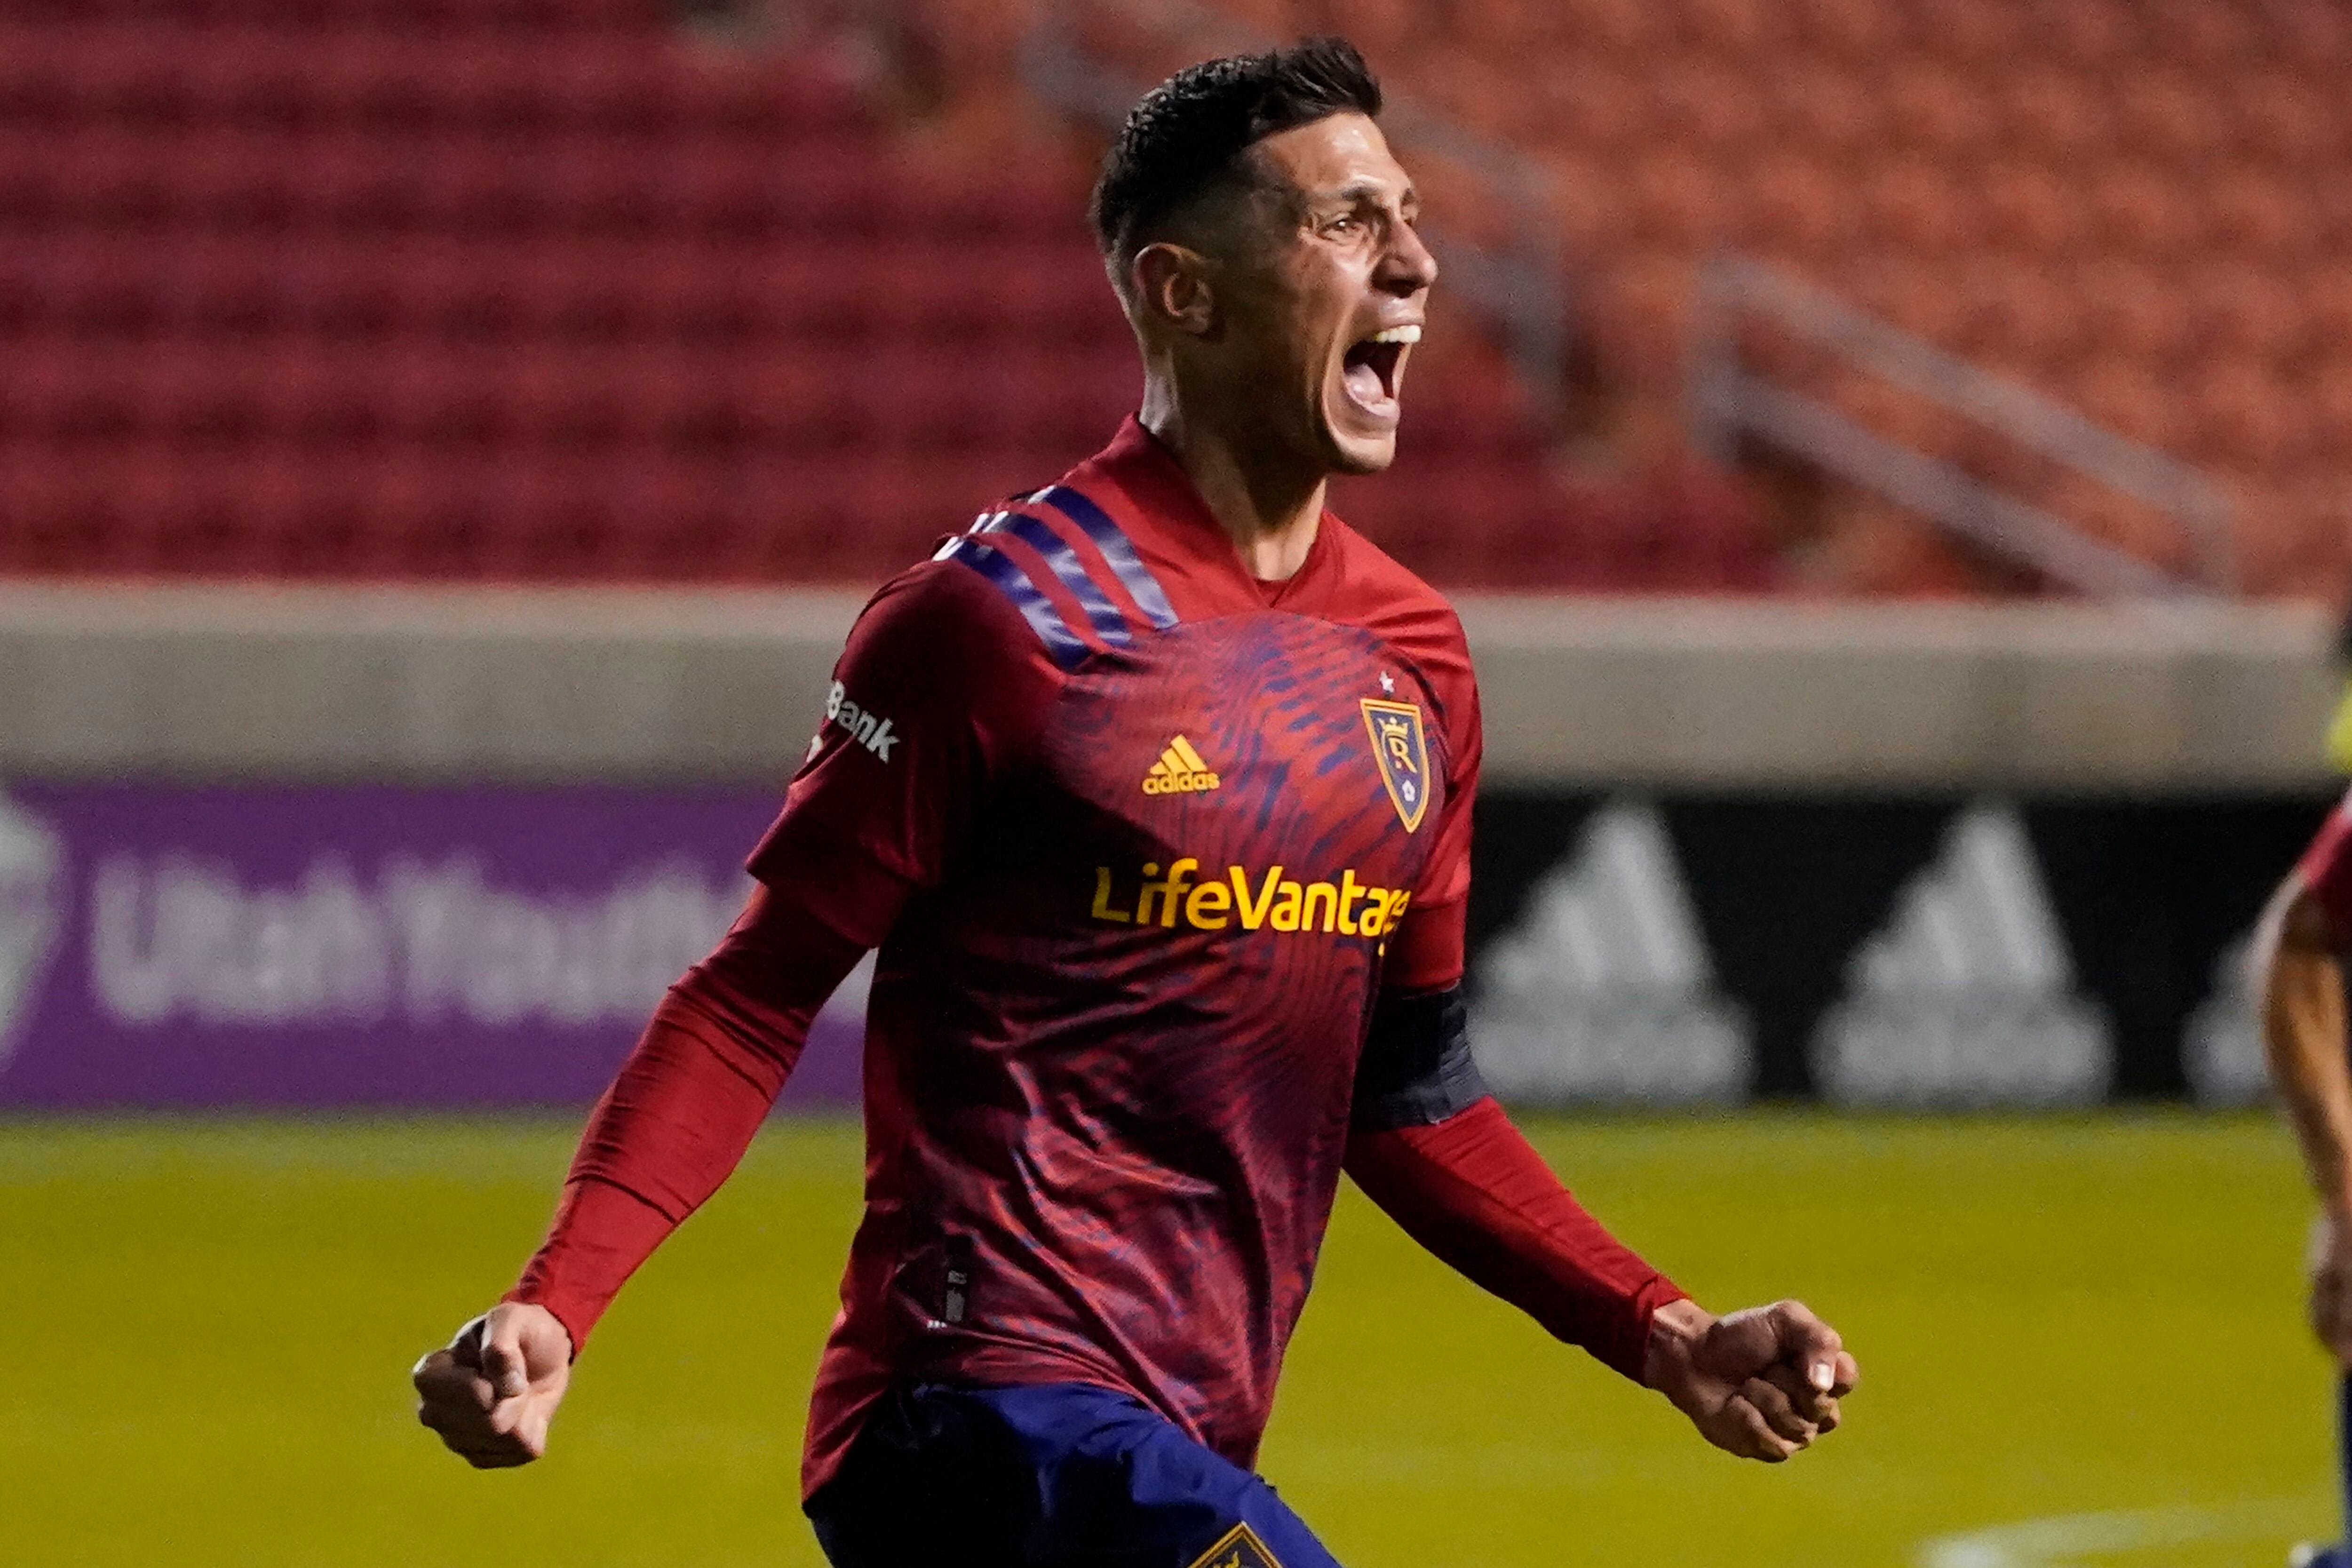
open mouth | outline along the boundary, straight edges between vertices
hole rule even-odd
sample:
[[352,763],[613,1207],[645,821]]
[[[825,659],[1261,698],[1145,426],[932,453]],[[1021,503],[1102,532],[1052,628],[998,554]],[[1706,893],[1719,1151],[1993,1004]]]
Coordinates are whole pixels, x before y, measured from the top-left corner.
[[1350,346],[1343,359],[1343,380],[1351,400],[1368,412],[1391,415],[1395,410],[1402,364],[1409,348],[1421,339],[1421,326],[1409,324],[1386,329]]

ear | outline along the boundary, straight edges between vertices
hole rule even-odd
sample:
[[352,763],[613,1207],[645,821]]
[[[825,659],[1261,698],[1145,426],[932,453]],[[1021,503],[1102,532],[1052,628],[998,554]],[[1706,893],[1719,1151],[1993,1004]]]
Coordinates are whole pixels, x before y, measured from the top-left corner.
[[1136,256],[1129,269],[1138,310],[1142,317],[1175,331],[1195,336],[1207,334],[1214,322],[1215,306],[1212,279],[1215,265],[1202,254],[1175,243],[1162,241],[1145,246]]

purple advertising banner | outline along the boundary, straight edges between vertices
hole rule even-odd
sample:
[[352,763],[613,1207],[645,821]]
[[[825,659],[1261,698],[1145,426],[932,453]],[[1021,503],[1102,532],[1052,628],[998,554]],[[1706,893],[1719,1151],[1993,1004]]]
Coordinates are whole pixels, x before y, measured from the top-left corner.
[[[773,814],[778,797],[764,789],[186,787],[13,784],[0,790],[0,1109],[469,1107],[584,1104],[601,1091],[669,983],[709,949],[731,921],[750,885],[740,863]],[[865,971],[822,1014],[784,1103],[838,1107],[856,1100]]]

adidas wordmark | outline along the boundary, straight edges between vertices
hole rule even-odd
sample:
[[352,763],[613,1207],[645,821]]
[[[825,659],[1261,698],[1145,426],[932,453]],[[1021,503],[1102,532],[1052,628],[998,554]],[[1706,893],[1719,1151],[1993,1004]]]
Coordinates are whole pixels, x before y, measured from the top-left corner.
[[1141,783],[1146,795],[1161,795],[1204,792],[1220,788],[1221,778],[1203,760],[1183,734],[1176,734]]

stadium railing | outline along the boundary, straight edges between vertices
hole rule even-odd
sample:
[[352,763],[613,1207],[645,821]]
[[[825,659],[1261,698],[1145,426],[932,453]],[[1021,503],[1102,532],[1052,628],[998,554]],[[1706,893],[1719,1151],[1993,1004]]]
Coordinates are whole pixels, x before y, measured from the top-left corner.
[[[1792,274],[1747,258],[1725,254],[1712,257],[1699,268],[1691,315],[1690,420],[1695,444],[1727,463],[1741,436],[1752,435],[1783,447],[2075,590],[2101,597],[2234,589],[2230,501],[2216,483],[2184,463],[2096,425],[2072,408],[1954,356]],[[1743,316],[1760,316],[1850,363],[2166,512],[2193,545],[2197,574],[2189,580],[2100,540],[2044,508],[2000,492],[1957,466],[1878,434],[1827,402],[1781,384],[1744,362],[1738,340]]]

